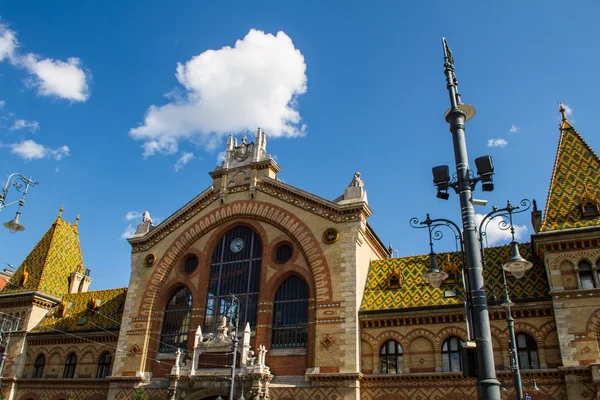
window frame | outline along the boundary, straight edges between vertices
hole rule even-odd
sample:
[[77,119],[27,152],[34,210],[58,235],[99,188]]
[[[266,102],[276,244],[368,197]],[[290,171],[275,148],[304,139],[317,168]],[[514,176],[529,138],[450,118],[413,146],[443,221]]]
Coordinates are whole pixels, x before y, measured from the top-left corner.
[[74,378],[76,368],[77,364],[77,355],[73,352],[68,355],[65,361],[63,373],[63,379],[70,379]]
[[[379,370],[380,374],[399,374],[403,372],[404,366],[403,349],[400,343],[395,340],[391,339],[385,342],[380,348],[379,353]],[[395,364],[395,372],[391,371],[391,365],[393,361]],[[394,346],[393,352],[390,353],[389,344]]]
[[[460,350],[462,345],[462,341],[459,337],[453,336],[449,336],[443,343],[441,348],[442,360],[442,372],[463,372],[463,364],[462,355]],[[458,355],[458,370],[456,367],[455,362],[453,362],[453,355]],[[452,349],[454,344],[456,344],[456,349]]]
[[45,366],[46,358],[44,354],[42,353],[43,354],[39,354],[37,358],[35,359],[32,371],[32,378],[41,378],[43,377],[43,373]]
[[[517,359],[519,363],[519,369],[539,369],[539,353],[537,343],[534,338],[530,335],[526,333],[521,332],[516,334]],[[521,342],[518,338],[523,337],[525,338],[525,346],[521,346]],[[527,365],[523,366],[522,358],[527,358]]]
[[111,371],[112,363],[112,354],[107,351],[102,353],[98,361],[98,365],[96,374],[96,378],[105,378],[110,375]]
[[[172,291],[168,301],[166,302],[163,313],[161,332],[158,353],[173,353],[178,348],[185,351],[188,343],[191,324],[191,316],[193,305],[193,297],[189,288],[183,285],[177,287]],[[177,297],[185,299],[181,303],[177,303]]]
[[[276,349],[307,348],[308,344],[308,333],[309,311],[308,303],[310,296],[310,290],[308,284],[301,276],[295,274],[286,278],[279,286],[275,294],[273,302],[273,315],[271,333],[271,349]],[[295,323],[282,323],[278,324],[277,319],[282,322],[281,314],[285,315],[288,314],[297,318]],[[294,298],[286,298],[295,290],[298,297]]]

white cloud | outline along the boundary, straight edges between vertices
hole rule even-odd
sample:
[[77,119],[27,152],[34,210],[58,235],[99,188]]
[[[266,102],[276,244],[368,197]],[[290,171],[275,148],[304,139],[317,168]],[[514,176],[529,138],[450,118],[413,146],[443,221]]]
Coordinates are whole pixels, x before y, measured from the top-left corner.
[[[484,227],[486,233],[488,245],[494,245],[499,243],[503,243],[510,242],[511,238],[511,234],[509,229],[504,230],[500,228],[501,226],[506,227],[501,224],[502,220],[499,216],[491,219],[487,226],[488,227]],[[527,229],[526,225],[514,225],[515,233],[515,239],[519,240],[524,237],[527,233]],[[478,226],[481,221],[485,215],[480,214],[476,214]]]
[[30,53],[25,56],[21,59],[21,63],[26,67],[29,72],[35,76],[33,80],[32,84],[38,88],[38,94],[45,96],[55,96],[64,99],[80,102],[86,101],[89,97],[88,76],[81,66],[81,61],[75,57],[68,58],[66,62],[49,58],[39,60],[37,55]]
[[505,147],[508,143],[505,139],[499,138],[495,139],[489,139],[487,145],[487,147],[501,147],[501,148]]
[[135,234],[136,230],[135,229],[130,223],[125,229],[121,235],[120,238],[123,239],[127,239],[131,237]]
[[209,148],[215,145],[222,136],[232,132],[253,131],[260,126],[272,137],[296,137],[305,135],[306,128],[297,109],[296,98],[307,90],[306,66],[304,58],[300,51],[294,47],[292,40],[283,32],[273,35],[252,29],[242,40],[238,40],[233,48],[226,46],[218,50],[208,50],[177,66],[176,77],[184,91],[171,91],[170,102],[164,105],[151,105],[146,112],[143,124],[130,130],[129,134],[134,139],[143,141],[144,157],[159,153],[171,154],[177,151],[177,143],[183,139],[190,139]]
[[509,131],[511,133],[518,133],[520,129],[520,128],[515,125],[511,125],[511,127]]
[[16,154],[22,158],[29,161],[35,159],[41,159],[46,157],[55,159],[56,160],[61,160],[62,158],[71,155],[68,146],[64,145],[54,149],[39,144],[32,140],[25,140],[21,142],[9,145],[13,154]]
[[566,116],[572,116],[573,112],[573,109],[569,106],[565,104],[563,104],[563,108],[564,106]]
[[125,215],[125,219],[129,221],[131,220],[138,219],[142,218],[142,213],[137,211],[130,211]]
[[11,59],[18,44],[15,32],[7,28],[6,25],[0,23],[0,62],[7,58]]
[[1,109],[5,106],[6,102],[7,101],[1,100],[0,101],[0,109]]
[[10,128],[10,130],[18,130],[25,129],[25,128],[29,129],[33,132],[37,131],[39,128],[39,123],[36,121],[28,121],[21,119],[16,119],[13,124]]
[[32,53],[22,55],[17,52],[18,42],[16,38],[16,32],[11,30],[4,24],[0,23],[0,62],[7,58],[13,66],[25,69],[33,76],[25,81],[31,85],[38,88],[38,93],[43,96],[53,96],[76,102],[86,101],[89,97],[89,72],[83,69],[80,59],[76,57],[70,57],[65,61],[48,58],[41,59],[38,54]]
[[177,172],[181,169],[189,162],[194,159],[194,154],[190,152],[184,152],[180,158],[177,161],[174,166],[175,173],[176,172]]

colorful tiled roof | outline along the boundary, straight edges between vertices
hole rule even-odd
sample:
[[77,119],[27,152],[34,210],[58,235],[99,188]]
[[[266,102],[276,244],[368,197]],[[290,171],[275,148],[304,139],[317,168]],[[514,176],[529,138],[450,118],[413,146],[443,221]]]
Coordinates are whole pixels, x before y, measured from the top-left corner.
[[113,289],[67,294],[63,297],[63,301],[51,310],[32,331],[38,333],[64,331],[69,332],[73,331],[110,330],[119,330],[127,292],[127,288],[119,288]]
[[4,294],[31,291],[40,291],[59,298],[69,291],[69,275],[78,268],[83,268],[83,261],[77,228],[77,224],[73,225],[63,219],[59,216],[15,272],[6,286],[0,293]]
[[[463,267],[463,261],[461,252],[439,253],[437,259],[438,265],[450,275],[440,288],[434,288],[426,282],[422,280],[422,276],[429,266],[429,255],[419,255],[390,259],[371,261],[360,311],[392,310],[462,304],[464,300],[464,292],[461,271]],[[520,255],[534,263],[533,267],[520,279],[514,279],[507,273],[509,292],[512,300],[530,300],[548,297],[549,289],[546,274],[542,263],[533,257],[530,243],[519,244]],[[484,274],[489,301],[493,304],[495,300],[494,295],[500,305],[504,297],[504,290],[502,280],[502,264],[511,258],[509,245],[486,248]],[[401,284],[399,288],[389,288],[388,279],[395,272],[400,274]],[[457,297],[443,297],[446,290],[456,291]]]
[[576,228],[594,226],[600,224],[600,216],[585,217],[583,213],[583,200],[589,198],[598,203],[598,199],[600,184],[600,159],[597,155],[567,120],[561,105],[561,112],[563,112],[563,119],[560,125],[560,137],[554,167],[550,184],[544,219],[540,231],[545,232],[571,228]]

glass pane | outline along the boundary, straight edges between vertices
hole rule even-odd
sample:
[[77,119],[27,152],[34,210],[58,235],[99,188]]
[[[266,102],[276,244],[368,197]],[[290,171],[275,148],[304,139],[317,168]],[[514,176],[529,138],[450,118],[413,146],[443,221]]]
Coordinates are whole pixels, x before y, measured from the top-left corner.
[[528,352],[525,350],[520,350],[519,353],[519,360],[520,368],[523,369],[530,369],[531,367],[529,363],[529,361]]
[[388,354],[394,354],[395,346],[395,342],[393,341],[388,341],[387,344]]
[[578,266],[581,273],[582,272],[586,272],[591,271],[591,266],[589,263],[585,261],[581,261]]
[[580,277],[582,288],[583,289],[589,289],[594,288],[594,284],[593,277],[591,271],[584,272],[580,271]]
[[528,347],[527,346],[526,341],[526,337],[524,334],[521,334],[517,335],[517,345],[519,349]]
[[535,369],[539,368],[538,355],[537,350],[532,350],[530,353],[531,367]]
[[460,355],[457,353],[451,353],[450,355],[451,371],[455,372],[457,371],[461,371]]
[[442,368],[443,372],[450,372],[450,358],[448,353],[444,353],[443,355],[442,353]]

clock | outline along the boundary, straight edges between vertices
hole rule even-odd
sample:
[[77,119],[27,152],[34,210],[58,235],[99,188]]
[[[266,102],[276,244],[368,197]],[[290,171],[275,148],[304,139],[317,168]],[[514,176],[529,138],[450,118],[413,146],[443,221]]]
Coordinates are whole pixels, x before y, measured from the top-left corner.
[[241,238],[235,238],[237,239],[233,239],[230,245],[230,250],[234,253],[238,253],[242,251],[244,247],[244,240]]

